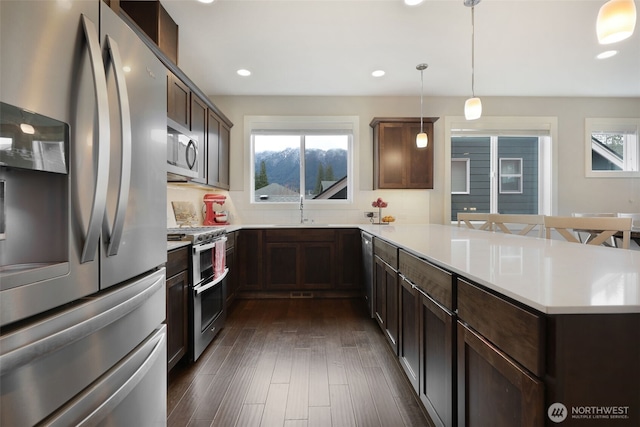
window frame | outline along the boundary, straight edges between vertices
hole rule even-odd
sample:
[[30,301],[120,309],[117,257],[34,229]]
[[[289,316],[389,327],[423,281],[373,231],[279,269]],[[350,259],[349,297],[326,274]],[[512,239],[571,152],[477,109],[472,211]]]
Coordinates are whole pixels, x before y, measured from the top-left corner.
[[[285,134],[315,135],[332,134],[348,135],[347,164],[347,194],[346,199],[309,199],[305,197],[304,202],[314,205],[348,205],[354,203],[354,189],[356,184],[354,168],[356,153],[355,148],[358,137],[359,121],[359,116],[245,116],[245,136],[248,142],[248,159],[249,180],[245,187],[249,197],[249,203],[253,206],[269,205],[274,206],[299,205],[300,201],[293,202],[287,201],[275,201],[271,200],[255,201],[255,159],[254,134],[261,133],[267,133],[276,134],[281,132]],[[301,138],[300,164],[302,173],[304,165],[304,147],[303,138]],[[304,181],[301,180],[299,196],[304,195],[302,190]]]
[[[585,118],[585,176],[588,178],[617,178],[640,177],[640,118]],[[622,134],[626,135],[624,146],[623,164],[627,164],[632,163],[636,170],[594,170],[592,160],[592,134]]]
[[451,160],[452,164],[454,162],[465,163],[465,191],[457,191],[451,190],[451,194],[461,194],[470,195],[470,158],[452,158]]
[[455,224],[457,221],[451,221],[451,141],[452,137],[465,135],[468,129],[473,135],[526,136],[538,135],[541,143],[539,155],[539,175],[543,181],[539,188],[539,194],[538,201],[540,214],[551,215],[558,203],[558,143],[558,118],[554,116],[484,116],[477,120],[469,121],[463,116],[444,116],[444,174],[445,178],[444,183],[443,219],[447,223]]
[[[523,194],[523,158],[510,158],[502,157],[498,159],[499,163],[498,190],[500,194]],[[519,173],[515,173],[509,174],[503,172],[503,161],[517,161],[519,164]],[[503,183],[502,178],[518,178],[518,190],[503,190]]]

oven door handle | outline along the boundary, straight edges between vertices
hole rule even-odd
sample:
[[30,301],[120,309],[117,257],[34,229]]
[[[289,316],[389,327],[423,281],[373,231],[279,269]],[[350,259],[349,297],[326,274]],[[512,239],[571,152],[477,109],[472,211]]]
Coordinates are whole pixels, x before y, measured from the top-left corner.
[[224,237],[220,237],[222,238],[216,239],[216,240],[206,244],[199,245],[195,245],[193,246],[193,250],[194,254],[197,254],[204,251],[211,249],[215,247],[216,243],[222,241],[226,242],[228,238]]
[[212,281],[206,284],[199,286],[194,287],[193,289],[196,296],[209,289],[219,283],[225,278],[228,273],[229,269],[225,268],[224,272],[219,276]]

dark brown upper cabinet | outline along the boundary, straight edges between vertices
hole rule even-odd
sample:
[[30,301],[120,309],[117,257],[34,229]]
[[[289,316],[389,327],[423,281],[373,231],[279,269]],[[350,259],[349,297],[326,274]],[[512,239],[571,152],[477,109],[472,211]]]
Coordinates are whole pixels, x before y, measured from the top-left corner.
[[208,130],[207,177],[207,182],[209,185],[228,190],[230,186],[230,180],[229,176],[230,170],[229,164],[230,160],[230,126],[226,123],[213,111],[209,109],[208,116]]
[[178,26],[162,5],[159,0],[143,1],[137,1],[122,0],[110,3],[119,3],[119,7],[138,25],[171,61],[177,65],[178,61]]
[[167,116],[187,129],[191,129],[191,90],[185,83],[169,71],[167,74]]
[[421,131],[421,119],[417,118],[374,118],[370,124],[373,129],[374,155],[374,189],[433,189],[433,148],[434,144],[433,129],[433,124],[439,118],[427,117],[423,118],[423,128],[428,137],[429,142],[427,148],[418,148],[415,143],[417,134]]

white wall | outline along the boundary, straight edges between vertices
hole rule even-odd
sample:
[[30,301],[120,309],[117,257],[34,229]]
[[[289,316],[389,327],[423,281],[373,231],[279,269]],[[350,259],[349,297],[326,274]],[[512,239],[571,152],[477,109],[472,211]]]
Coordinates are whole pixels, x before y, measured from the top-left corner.
[[[445,203],[444,185],[445,181],[444,116],[463,116],[464,98],[442,97],[424,98],[424,113],[425,117],[440,117],[434,127],[434,190],[399,190],[373,191],[373,166],[372,129],[368,126],[373,117],[419,117],[419,95],[414,97],[249,97],[227,96],[213,97],[212,100],[234,124],[231,133],[231,190],[228,194],[233,201],[233,220],[239,223],[284,223],[300,221],[297,205],[276,209],[266,206],[253,206],[249,204],[249,160],[248,139],[244,134],[244,115],[347,115],[360,117],[359,141],[355,141],[356,156],[355,175],[355,201],[354,206],[307,211],[307,216],[319,223],[365,222],[363,211],[370,210],[370,202],[380,196],[389,202],[389,207],[382,213],[396,216],[399,223],[442,223],[444,219]],[[586,212],[610,211],[627,212],[640,212],[640,178],[586,178],[584,171],[584,127],[586,117],[640,117],[640,98],[486,98],[482,97],[484,116],[534,116],[557,117],[558,126],[557,151],[557,203],[553,213],[564,215],[575,211]]]

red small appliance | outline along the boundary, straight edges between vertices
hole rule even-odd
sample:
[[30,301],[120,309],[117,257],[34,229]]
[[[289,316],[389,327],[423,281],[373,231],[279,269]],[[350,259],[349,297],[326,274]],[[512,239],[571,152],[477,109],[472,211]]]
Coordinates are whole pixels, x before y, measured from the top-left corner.
[[226,196],[219,194],[209,193],[204,195],[203,199],[204,205],[204,216],[203,225],[207,226],[228,225],[228,212],[223,210],[216,210],[215,205],[222,206],[226,200]]

